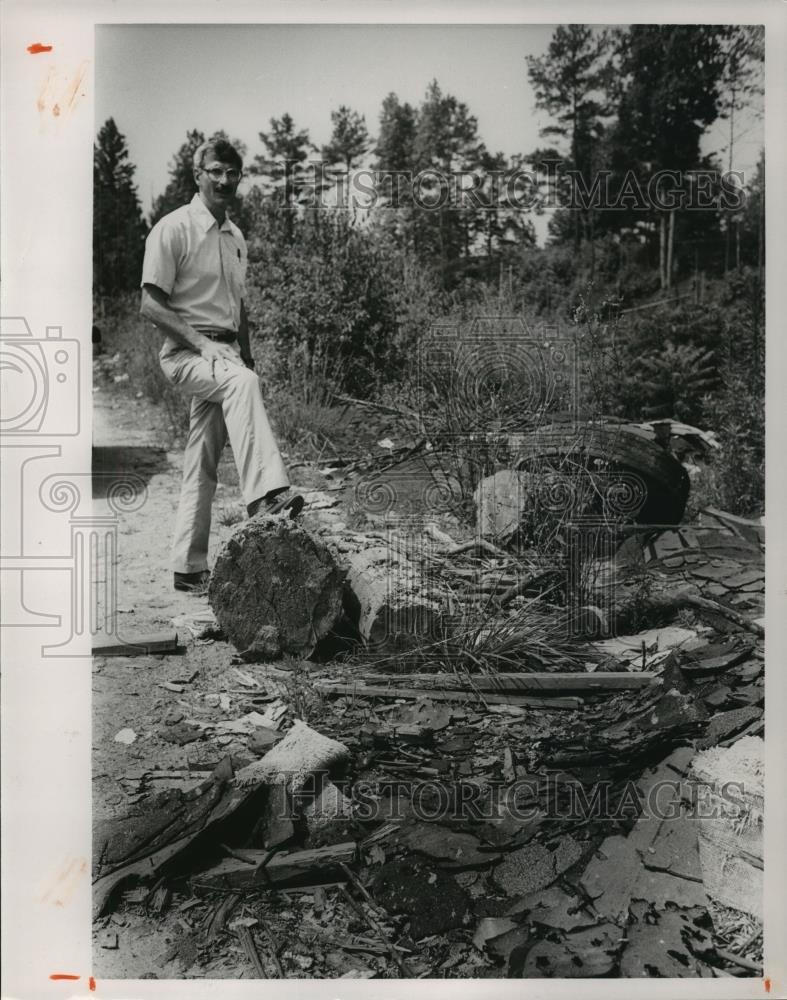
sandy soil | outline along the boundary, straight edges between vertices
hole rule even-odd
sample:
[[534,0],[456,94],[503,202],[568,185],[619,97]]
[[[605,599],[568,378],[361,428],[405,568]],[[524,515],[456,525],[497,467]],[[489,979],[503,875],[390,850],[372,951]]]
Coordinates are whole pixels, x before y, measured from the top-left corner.
[[[171,771],[193,767],[195,763],[215,764],[224,753],[244,749],[237,740],[224,738],[222,746],[197,742],[181,746],[161,739],[161,727],[180,718],[209,712],[213,719],[234,718],[231,669],[234,650],[224,642],[194,641],[187,629],[178,627],[180,646],[176,654],[123,657],[95,657],[93,667],[93,822],[126,812],[143,793],[138,789],[163,788],[167,782],[149,781],[143,786],[138,775],[150,770]],[[101,384],[94,394],[94,493],[102,494],[110,481],[131,473],[145,480],[148,497],[138,510],[122,514],[118,528],[117,591],[118,634],[129,641],[138,635],[171,628],[174,619],[208,610],[207,598],[174,591],[169,563],[169,547],[179,493],[183,454],[168,432],[169,423],[163,408]],[[172,946],[163,922],[126,909],[114,913],[106,927],[97,929],[94,974],[108,978],[177,977],[182,975],[182,963],[165,960]],[[230,448],[222,461],[211,539],[210,559],[232,528],[221,524],[221,518],[240,513],[241,506]],[[137,735],[129,746],[114,740],[117,733],[130,728]],[[187,680],[183,695],[161,688],[162,683]],[[108,949],[101,945],[119,931],[119,947]],[[265,668],[243,665],[248,674]],[[189,782],[176,782],[178,787],[189,788]]]

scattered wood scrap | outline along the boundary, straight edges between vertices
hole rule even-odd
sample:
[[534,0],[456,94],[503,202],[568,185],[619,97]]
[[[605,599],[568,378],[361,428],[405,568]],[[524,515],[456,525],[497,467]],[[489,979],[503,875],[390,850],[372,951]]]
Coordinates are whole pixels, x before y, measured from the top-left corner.
[[666,597],[654,604],[654,608],[663,611],[690,608],[700,611],[709,612],[728,619],[742,629],[760,637],[764,637],[766,631],[762,625],[729,607],[720,603],[698,595],[685,592],[680,592],[670,597]]
[[243,859],[232,857],[227,858],[205,871],[193,875],[191,880],[194,887],[226,889],[234,890],[274,888],[304,884],[314,885],[342,880],[343,876],[341,865],[355,861],[357,850],[355,842],[343,843],[268,857],[269,852],[261,850],[245,850]]
[[262,963],[253,938],[251,931],[248,927],[240,926],[237,931],[238,936],[244,951],[249,959],[254,970],[255,977],[261,979],[268,978],[266,971]]
[[118,635],[107,635],[97,634],[92,636],[91,651],[94,656],[140,656],[155,653],[173,652],[177,650],[178,644],[178,636],[176,630],[168,629],[157,632],[142,634],[126,639]]
[[473,700],[479,700],[486,704],[563,709],[576,709],[582,704],[580,699],[571,697],[559,698],[532,698],[513,695],[497,695],[474,691],[470,688],[450,691],[442,690],[437,691],[420,688],[401,688],[393,686],[373,685],[362,685],[327,681],[316,683],[315,687],[324,694],[335,695],[349,695],[361,698],[421,699],[427,694],[430,700],[463,702]]
[[460,674],[365,674],[360,677],[364,682],[386,682],[395,685],[400,683],[422,685],[425,690],[454,688],[484,691],[535,691],[592,693],[599,691],[635,690],[647,686],[659,676],[655,672],[611,671],[607,672],[541,672],[476,674],[464,676]]

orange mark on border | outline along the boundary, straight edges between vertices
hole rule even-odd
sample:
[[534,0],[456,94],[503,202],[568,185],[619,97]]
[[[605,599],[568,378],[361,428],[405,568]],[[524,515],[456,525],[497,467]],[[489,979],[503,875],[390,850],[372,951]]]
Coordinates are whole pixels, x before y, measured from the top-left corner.
[[770,993],[772,984],[770,977],[766,977],[763,983],[766,993]]
[[96,981],[94,977],[90,976],[88,983],[90,992],[91,991],[95,991],[96,989]]
[[60,973],[54,973],[49,976],[50,980],[60,981],[61,980],[75,981],[81,978],[79,975]]
[[39,42],[31,44],[27,47],[27,51],[31,54],[38,54],[52,51],[52,45],[45,45]]

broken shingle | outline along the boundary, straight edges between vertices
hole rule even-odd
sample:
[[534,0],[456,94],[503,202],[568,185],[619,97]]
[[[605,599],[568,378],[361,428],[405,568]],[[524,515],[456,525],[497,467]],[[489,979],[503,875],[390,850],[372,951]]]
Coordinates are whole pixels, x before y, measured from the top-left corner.
[[708,930],[707,912],[700,908],[674,911],[655,912],[645,902],[632,907],[632,919],[627,931],[628,942],[622,955],[620,965],[620,976],[630,978],[654,977],[663,978],[696,977],[702,974],[698,966],[697,956],[705,955],[713,943]]
[[695,819],[684,816],[673,818],[665,818],[660,825],[657,835],[650,846],[641,854],[646,868],[701,882],[702,874],[699,857],[697,829]]
[[565,936],[559,943],[548,941],[538,941],[527,953],[520,975],[521,978],[585,978],[607,976],[614,970],[617,955],[622,945],[621,932],[614,925],[603,924]]

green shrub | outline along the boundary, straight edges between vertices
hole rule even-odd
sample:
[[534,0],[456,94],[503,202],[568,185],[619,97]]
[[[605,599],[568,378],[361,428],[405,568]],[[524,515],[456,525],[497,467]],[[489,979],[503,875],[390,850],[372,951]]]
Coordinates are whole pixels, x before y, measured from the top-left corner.
[[282,226],[275,210],[262,204],[254,216],[247,293],[255,341],[264,341],[275,350],[268,352],[270,377],[286,385],[328,377],[340,392],[365,397],[375,392],[382,381],[396,381],[408,368],[416,345],[434,319],[428,304],[438,298],[415,260],[380,233],[354,225],[343,212],[313,211],[287,228]]

